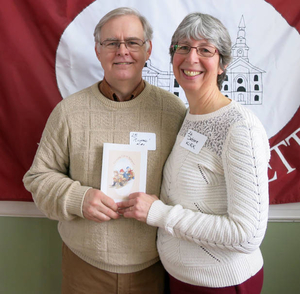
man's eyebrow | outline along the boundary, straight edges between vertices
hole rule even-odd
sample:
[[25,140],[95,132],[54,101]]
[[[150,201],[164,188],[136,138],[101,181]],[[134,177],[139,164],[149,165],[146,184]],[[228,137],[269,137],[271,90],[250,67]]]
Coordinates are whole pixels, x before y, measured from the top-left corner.
[[[125,41],[136,40],[142,40],[140,38],[136,37],[129,37],[124,39]],[[108,38],[103,41],[122,41],[120,39],[116,38],[115,38],[111,37],[113,38]]]
[[142,40],[140,38],[136,37],[129,37],[124,40]]
[[107,38],[103,41],[118,41],[118,39],[116,38]]

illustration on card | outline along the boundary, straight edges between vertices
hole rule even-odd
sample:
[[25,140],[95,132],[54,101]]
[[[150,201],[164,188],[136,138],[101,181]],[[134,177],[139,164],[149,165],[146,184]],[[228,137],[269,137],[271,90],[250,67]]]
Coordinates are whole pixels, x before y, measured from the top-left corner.
[[114,199],[116,202],[125,200],[132,192],[145,192],[146,180],[147,158],[147,148],[140,146],[135,146],[119,144],[112,144],[104,143],[102,174],[101,185],[101,190],[110,197]]
[[116,188],[114,189],[119,189],[128,185],[128,184],[132,184],[135,178],[133,169],[129,166],[127,166],[125,170],[122,168],[119,170],[114,170],[113,173],[112,183],[111,187]]
[[140,154],[135,152],[126,152],[126,154],[121,154],[120,151],[112,150],[111,149],[110,154],[111,164],[109,164],[108,172],[110,176],[108,179],[108,194],[113,196],[114,200],[126,197],[131,193],[138,190],[138,185],[139,177],[135,175],[135,169],[138,175],[140,169],[139,165],[140,159]]

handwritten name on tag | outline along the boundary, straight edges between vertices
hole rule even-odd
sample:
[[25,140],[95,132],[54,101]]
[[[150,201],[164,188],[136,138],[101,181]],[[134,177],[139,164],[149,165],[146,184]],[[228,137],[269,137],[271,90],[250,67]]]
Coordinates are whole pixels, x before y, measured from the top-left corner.
[[196,154],[198,154],[202,148],[205,143],[207,139],[207,137],[193,130],[189,129],[185,137],[181,143],[180,146]]
[[130,145],[146,146],[148,150],[156,150],[156,135],[155,133],[137,132],[130,132]]

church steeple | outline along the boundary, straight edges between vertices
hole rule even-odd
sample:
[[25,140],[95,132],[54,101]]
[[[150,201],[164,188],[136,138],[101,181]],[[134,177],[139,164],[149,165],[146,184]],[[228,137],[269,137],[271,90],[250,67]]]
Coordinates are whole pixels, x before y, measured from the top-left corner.
[[233,59],[234,60],[238,58],[242,58],[249,62],[248,54],[249,48],[246,43],[246,34],[245,27],[246,29],[245,23],[243,15],[240,21],[239,28],[235,45],[232,47],[232,51]]

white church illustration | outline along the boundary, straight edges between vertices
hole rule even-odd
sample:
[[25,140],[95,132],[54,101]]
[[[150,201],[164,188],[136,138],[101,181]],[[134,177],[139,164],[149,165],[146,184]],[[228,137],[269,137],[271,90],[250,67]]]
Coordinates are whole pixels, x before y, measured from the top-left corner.
[[256,67],[249,62],[248,54],[249,48],[246,43],[246,35],[244,17],[242,16],[239,26],[236,42],[232,48],[232,52],[233,60],[229,65],[227,69],[226,77],[223,83],[222,92],[224,95],[242,104],[252,105],[257,104],[262,104],[263,94],[263,90],[262,75],[264,71]]
[[[249,48],[246,43],[246,28],[244,18],[242,15],[238,29],[236,42],[232,47],[232,61],[227,68],[226,76],[222,86],[221,92],[226,96],[242,104],[251,105],[262,104],[263,98],[263,84],[262,75],[266,72],[251,64],[248,56]],[[183,89],[179,85],[176,80],[173,73],[171,63],[170,66],[169,71],[162,71],[151,65],[151,60],[148,60],[143,70],[143,78],[151,84],[158,86],[177,95],[186,103],[187,103]]]

